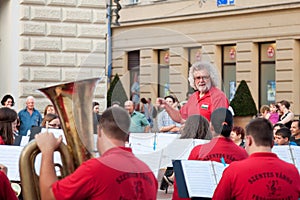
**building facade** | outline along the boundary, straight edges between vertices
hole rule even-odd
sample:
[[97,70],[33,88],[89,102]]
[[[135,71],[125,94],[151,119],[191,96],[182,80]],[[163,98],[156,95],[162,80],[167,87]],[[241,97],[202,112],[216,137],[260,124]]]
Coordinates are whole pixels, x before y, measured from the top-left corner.
[[43,94],[37,91],[37,89],[63,82],[68,82],[95,77],[103,77],[96,90],[95,97],[100,102],[102,111],[106,106],[106,92],[107,88],[106,73],[106,35],[107,31],[106,8],[106,1],[93,0],[0,0],[0,67],[1,72],[0,77],[0,93],[1,97],[7,93],[12,94],[15,98],[17,104],[14,109],[19,110],[25,107],[25,100],[27,96],[31,95],[36,98],[36,107],[41,111],[50,102]]
[[300,113],[299,97],[300,91],[299,83],[300,71],[300,16],[300,1],[292,0],[285,1],[281,0],[250,1],[218,0],[214,1],[198,0],[143,0],[133,1],[122,1],[123,8],[120,12],[120,25],[113,27],[112,51],[113,59],[113,74],[119,74],[129,97],[130,95],[130,86],[134,81],[136,74],[140,76],[140,96],[154,98],[172,93],[176,95],[180,101],[186,99],[186,94],[190,89],[187,79],[189,66],[197,60],[206,60],[215,64],[219,71],[222,79],[222,84],[218,86],[226,93],[229,100],[233,97],[236,88],[241,80],[246,80],[258,108],[264,104],[268,104],[285,99],[291,102],[291,108],[296,114]]

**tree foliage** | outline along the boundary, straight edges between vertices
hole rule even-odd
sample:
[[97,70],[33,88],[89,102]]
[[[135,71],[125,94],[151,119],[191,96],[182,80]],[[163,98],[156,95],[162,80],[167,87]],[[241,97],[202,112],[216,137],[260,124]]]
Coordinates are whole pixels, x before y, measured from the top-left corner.
[[235,114],[235,116],[252,116],[257,114],[257,108],[253,98],[250,90],[245,80],[242,80],[239,85],[234,96],[234,97],[230,103],[230,105],[233,109]]

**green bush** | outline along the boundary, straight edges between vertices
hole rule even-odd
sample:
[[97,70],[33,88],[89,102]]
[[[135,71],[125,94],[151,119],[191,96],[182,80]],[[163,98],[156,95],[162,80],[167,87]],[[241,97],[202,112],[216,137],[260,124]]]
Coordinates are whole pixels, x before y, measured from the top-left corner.
[[112,102],[116,101],[120,102],[120,104],[123,108],[124,102],[128,100],[126,93],[118,74],[116,74],[113,79],[107,92],[107,107],[110,107],[112,103]]
[[235,116],[253,116],[257,114],[257,110],[256,105],[252,96],[249,88],[245,80],[242,80],[239,85],[234,96],[234,97],[230,103],[230,105],[233,109],[235,114]]

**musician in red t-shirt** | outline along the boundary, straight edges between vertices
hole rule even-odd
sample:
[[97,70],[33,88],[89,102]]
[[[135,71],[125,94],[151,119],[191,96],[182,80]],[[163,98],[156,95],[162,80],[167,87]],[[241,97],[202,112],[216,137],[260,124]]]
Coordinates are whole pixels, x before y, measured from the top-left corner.
[[0,199],[3,200],[16,200],[18,199],[15,192],[14,192],[12,188],[9,180],[6,175],[7,171],[7,169],[4,165],[0,164]]
[[217,200],[222,199],[284,199],[297,200],[300,196],[300,180],[299,173],[296,167],[291,164],[279,159],[276,154],[272,153],[271,150],[273,146],[273,139],[272,124],[266,119],[262,118],[258,118],[251,121],[246,128],[246,149],[249,155],[249,158],[242,161],[232,163],[226,168],[212,198]]
[[[241,147],[236,145],[230,138],[230,134],[232,129],[233,123],[233,118],[231,113],[228,109],[224,108],[218,108],[212,113],[211,118],[210,129],[214,138],[208,143],[194,147],[189,156],[188,160],[209,160],[219,162],[225,162],[227,165],[235,161],[246,159],[248,156],[247,152]],[[177,186],[178,185],[174,184],[173,200],[180,199],[184,199],[179,197],[178,192]],[[204,180],[198,180],[201,181],[206,181]]]
[[97,147],[101,155],[99,158],[93,158],[83,163],[75,172],[61,180],[57,180],[54,170],[53,159],[53,152],[61,142],[61,138],[57,139],[50,133],[37,134],[36,139],[37,143],[42,153],[42,159],[40,175],[40,189],[42,199],[77,199],[75,200],[84,199],[96,200],[105,199],[136,199],[145,200],[143,199],[155,200],[157,194],[158,184],[154,175],[148,166],[133,155],[130,148],[125,148],[125,142],[128,136],[128,132],[130,124],[130,117],[126,110],[120,107],[111,107],[105,111],[102,115],[98,129]]

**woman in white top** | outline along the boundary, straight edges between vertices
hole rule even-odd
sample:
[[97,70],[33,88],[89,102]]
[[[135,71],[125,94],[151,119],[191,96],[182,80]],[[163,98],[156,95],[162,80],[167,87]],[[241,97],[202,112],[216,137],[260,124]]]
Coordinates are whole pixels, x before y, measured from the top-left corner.
[[276,122],[279,123],[283,124],[290,129],[292,121],[293,121],[294,117],[294,113],[289,110],[290,106],[290,103],[288,101],[284,100],[283,100],[278,103],[279,108],[282,113],[282,115],[280,117],[280,121]]

